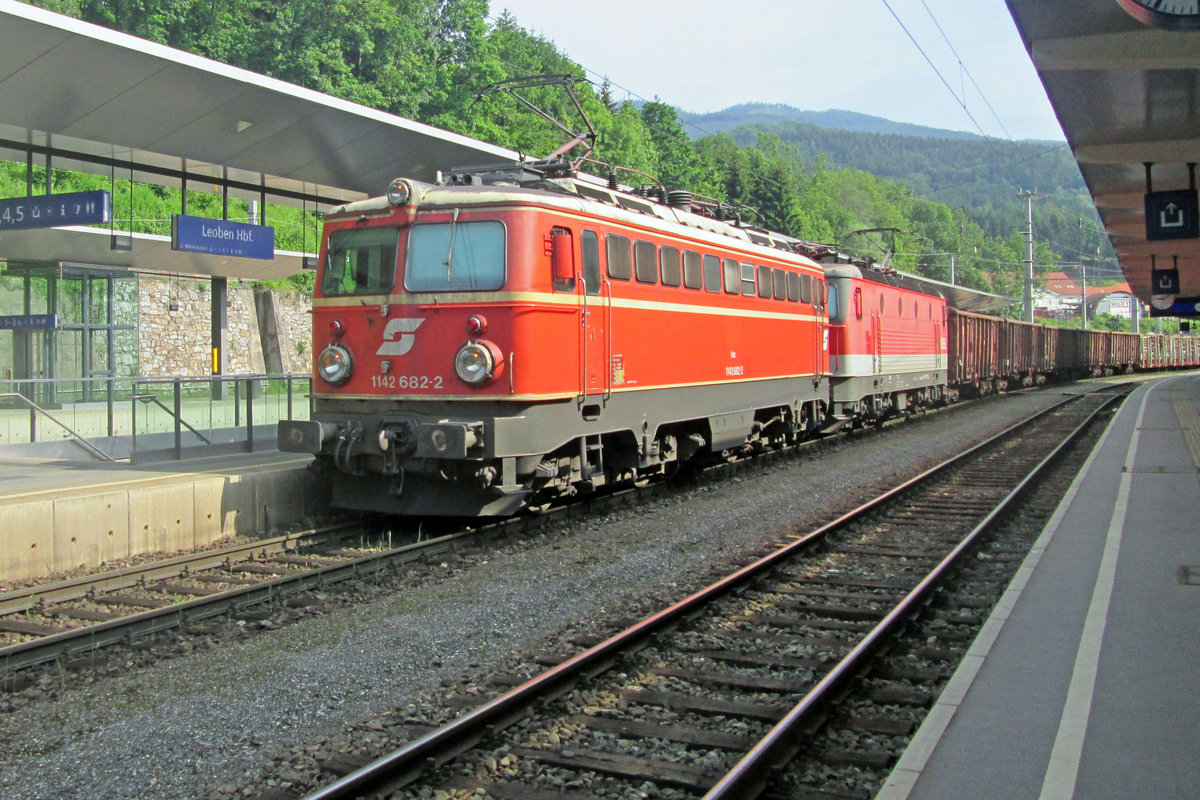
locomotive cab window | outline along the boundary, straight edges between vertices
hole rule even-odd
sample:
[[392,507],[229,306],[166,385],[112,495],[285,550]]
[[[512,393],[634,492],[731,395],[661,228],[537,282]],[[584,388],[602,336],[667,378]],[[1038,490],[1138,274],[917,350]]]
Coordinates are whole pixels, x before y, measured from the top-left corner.
[[505,284],[505,227],[498,221],[470,222],[424,223],[410,227],[404,282],[405,288],[413,292],[496,290]]
[[834,323],[841,324],[845,322],[844,310],[839,305],[839,293],[837,284],[830,283],[828,287],[827,298],[827,307],[829,320]]
[[794,302],[799,302],[801,298],[801,277],[798,273],[790,272],[787,275],[787,296],[789,301]]
[[805,274],[800,277],[800,301],[807,304],[812,302],[812,276]]
[[326,266],[322,281],[322,291],[325,296],[342,296],[387,293],[394,285],[398,245],[399,229],[392,227],[376,227],[338,230],[332,233],[328,241]]
[[606,239],[607,262],[608,276],[617,280],[629,280],[632,276],[632,262],[630,240],[626,237],[609,233]]

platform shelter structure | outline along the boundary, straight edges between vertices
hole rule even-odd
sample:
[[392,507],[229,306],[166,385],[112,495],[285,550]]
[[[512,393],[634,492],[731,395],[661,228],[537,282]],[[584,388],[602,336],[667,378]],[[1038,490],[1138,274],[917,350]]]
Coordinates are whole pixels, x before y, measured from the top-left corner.
[[[1127,280],[1135,295],[1158,315],[1200,316],[1200,210],[1197,206],[1195,169],[1200,157],[1200,12],[1194,3],[1164,3],[1147,0],[1005,0],[1073,152]],[[1160,25],[1146,23],[1158,16]]]
[[[12,0],[0,0],[0,159],[25,168],[27,198],[55,195],[54,170],[70,170],[182,190],[179,213],[186,216],[188,189],[220,193],[226,220],[231,197],[257,207],[256,223],[271,225],[262,215],[273,203],[321,212],[330,206],[382,193],[395,176],[432,180],[437,170],[457,165],[518,158],[512,151]],[[26,318],[27,325],[0,330],[0,366],[7,363],[11,380],[116,377],[127,361],[120,354],[137,327],[136,292],[129,292],[129,280],[141,272],[211,279],[213,375],[226,374],[228,281],[276,279],[314,266],[320,236],[316,230],[300,252],[271,248],[263,257],[193,252],[172,246],[172,236],[131,231],[130,220],[113,219],[107,224],[18,229],[0,222],[0,260],[7,262],[7,316]]]

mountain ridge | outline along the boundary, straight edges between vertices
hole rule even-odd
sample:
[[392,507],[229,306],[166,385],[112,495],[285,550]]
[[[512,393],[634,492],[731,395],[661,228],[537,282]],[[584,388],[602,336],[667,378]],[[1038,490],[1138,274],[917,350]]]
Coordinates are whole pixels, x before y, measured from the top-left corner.
[[896,121],[885,118],[842,109],[829,109],[822,111],[803,110],[789,105],[776,103],[742,103],[718,111],[700,113],[677,109],[678,116],[693,139],[707,135],[725,132],[748,125],[765,125],[792,122],[852,132],[889,134],[931,138],[984,141],[984,136],[970,132],[952,130]]

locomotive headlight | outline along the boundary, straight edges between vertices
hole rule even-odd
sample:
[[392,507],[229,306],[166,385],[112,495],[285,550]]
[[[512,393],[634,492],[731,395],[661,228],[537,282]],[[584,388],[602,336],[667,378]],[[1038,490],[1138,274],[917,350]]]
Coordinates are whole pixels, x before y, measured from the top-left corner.
[[389,186],[386,193],[387,201],[394,206],[403,206],[408,202],[411,196],[411,188],[405,180],[397,178]]
[[496,366],[496,359],[491,350],[485,343],[473,341],[464,345],[458,352],[455,358],[455,370],[458,376],[466,383],[475,386],[482,385],[493,379]]
[[333,386],[340,386],[348,381],[353,371],[352,358],[348,349],[340,344],[330,344],[322,350],[317,359],[317,371],[321,378]]

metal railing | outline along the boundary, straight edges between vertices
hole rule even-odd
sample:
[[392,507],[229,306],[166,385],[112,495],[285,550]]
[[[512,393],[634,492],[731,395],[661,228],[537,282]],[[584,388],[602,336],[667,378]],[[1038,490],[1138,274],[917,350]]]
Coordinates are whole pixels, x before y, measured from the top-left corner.
[[20,393],[0,393],[0,398],[11,400],[16,403],[23,404],[29,408],[31,419],[31,431],[36,431],[37,414],[40,414],[54,423],[71,435],[71,441],[101,460],[110,461],[116,460],[93,444],[87,439],[44,409]]
[[183,458],[186,453],[200,455],[219,449],[245,451],[274,447],[275,423],[280,419],[308,418],[311,381],[310,374],[245,374],[229,376],[197,376],[0,380],[0,445],[72,441],[87,449],[83,441],[112,458]]
[[[176,459],[182,458],[185,450],[198,447],[234,449],[247,452],[274,448],[275,423],[282,419],[308,418],[309,404],[296,401],[305,398],[311,389],[311,375],[246,375],[199,378],[146,378],[135,381],[135,393],[131,395],[135,460],[138,452],[168,452]],[[155,437],[153,446],[143,444],[147,437]],[[137,407],[140,402],[143,412],[140,416]],[[163,434],[169,435],[169,441],[164,441]]]

